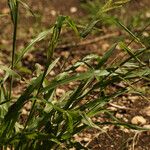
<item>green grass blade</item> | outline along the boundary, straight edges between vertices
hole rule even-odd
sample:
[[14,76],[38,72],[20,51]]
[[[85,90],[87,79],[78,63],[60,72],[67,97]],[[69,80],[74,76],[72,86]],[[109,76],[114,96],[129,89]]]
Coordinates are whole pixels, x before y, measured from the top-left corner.
[[52,89],[57,87],[58,86],[62,85],[67,84],[70,82],[76,81],[79,80],[83,80],[91,78],[94,78],[96,76],[103,76],[108,75],[108,72],[105,70],[90,70],[92,71],[88,71],[84,73],[75,74],[75,75],[68,77],[70,76],[68,76],[63,79],[58,81],[58,80],[51,82],[50,85],[49,85],[41,90],[41,92],[45,92]]
[[21,79],[20,75],[14,71],[10,68],[6,67],[8,66],[0,65],[0,70],[3,70],[4,71],[10,76],[16,77]]
[[75,23],[71,18],[67,16],[65,19],[66,23],[72,28],[70,29],[74,29],[72,30],[77,34],[75,35],[79,35],[78,28],[77,30],[77,25]]
[[87,113],[80,113],[80,114],[82,117],[82,122],[90,127],[100,130],[101,130],[100,127],[93,123],[91,119],[85,114]]
[[9,109],[7,113],[4,118],[4,121],[1,126],[3,130],[1,130],[1,135],[4,135],[7,130],[8,135],[11,131],[12,131],[16,122],[18,118],[20,109],[21,109],[27,100],[29,99],[31,94],[35,89],[39,88],[39,85],[42,77],[42,73],[38,78],[33,81],[31,85],[29,85],[29,86],[24,92],[18,99]]
[[92,30],[97,23],[106,19],[105,18],[103,15],[108,12],[112,10],[117,9],[120,7],[122,7],[122,5],[128,2],[129,2],[129,0],[125,0],[113,2],[112,0],[108,0],[103,7],[99,9],[95,16],[94,15],[93,19],[85,28],[80,34],[81,37],[85,38]]
[[142,45],[143,45],[143,44],[140,39],[141,38],[139,38],[131,31],[122,23],[117,19],[114,20],[116,24],[123,28],[134,40]]
[[87,25],[85,29],[80,33],[80,36],[84,38],[91,32],[94,27],[100,20],[101,19],[93,19],[93,21],[91,21],[91,23]]
[[15,24],[16,20],[17,20],[18,6],[18,0],[8,0],[8,4],[11,12],[11,18],[14,24]]
[[29,51],[33,45],[42,40],[48,35],[51,33],[52,33],[53,28],[50,29],[42,32],[41,32],[37,37],[31,40],[31,42],[26,46],[28,47],[23,48],[20,53],[17,57],[16,61],[15,61],[14,65],[18,65],[17,64],[23,57],[28,51],[29,53]]
[[95,67],[98,68],[99,68],[104,65],[104,62],[105,64],[108,59],[114,52],[116,48],[117,44],[114,44],[103,56],[100,60],[97,66]]
[[51,39],[48,49],[47,54],[48,61],[49,59],[50,61],[53,55],[55,47],[56,48],[58,41],[62,26],[64,22],[66,17],[64,16],[59,16],[54,27]]
[[131,49],[130,50],[124,42],[120,42],[119,45],[123,50],[124,50],[132,57],[138,62],[143,65],[145,65],[139,58],[135,56]]
[[73,119],[69,112],[66,111],[67,121],[68,122],[67,125],[67,130],[69,133],[73,133]]
[[25,3],[21,0],[18,0],[19,3],[23,5],[22,6],[26,9],[35,17],[35,15],[31,8]]

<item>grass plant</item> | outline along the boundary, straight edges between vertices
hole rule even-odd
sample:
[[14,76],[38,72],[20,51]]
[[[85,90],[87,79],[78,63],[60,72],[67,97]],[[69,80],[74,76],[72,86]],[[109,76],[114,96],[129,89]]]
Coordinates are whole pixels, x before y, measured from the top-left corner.
[[[106,107],[106,104],[125,93],[129,92],[128,86],[130,87],[134,86],[135,79],[145,80],[149,81],[150,70],[147,64],[141,60],[139,56],[148,51],[149,51],[150,47],[143,43],[140,37],[138,37],[118,20],[116,19],[113,21],[124,30],[131,38],[131,40],[139,44],[141,48],[137,49],[129,48],[125,41],[119,41],[111,46],[102,57],[90,54],[70,67],[56,75],[53,80],[49,80],[47,76],[54,69],[60,58],[53,60],[53,55],[57,46],[59,38],[61,38],[61,31],[67,24],[76,34],[82,38],[86,37],[92,30],[98,21],[103,21],[103,14],[114,9],[117,9],[129,0],[115,1],[110,0],[105,4],[101,8],[96,14],[91,22],[82,31],[78,31],[77,25],[67,16],[59,16],[53,27],[42,32],[29,43],[25,48],[21,49],[19,55],[16,51],[16,44],[18,17],[18,6],[23,4],[27,8],[29,7],[19,0],[8,0],[13,26],[13,32],[12,59],[10,67],[0,65],[0,69],[5,72],[4,76],[0,78],[0,149],[6,149],[8,148],[18,150],[24,150],[31,149],[33,150],[44,149],[48,150],[53,149],[68,149],[74,147],[77,149],[89,149],[80,143],[73,140],[73,135],[80,133],[83,130],[87,128],[95,128],[101,131],[101,126],[108,124],[113,124],[119,126],[123,126],[138,130],[147,130],[140,127],[126,123],[120,120],[116,119]],[[13,80],[16,77],[20,82],[23,78],[16,72],[15,68],[22,59],[26,53],[28,53],[33,45],[47,37],[51,37],[50,38],[47,50],[47,58],[44,71],[40,70],[39,75],[30,82],[22,93],[14,100],[12,100]],[[118,46],[127,54],[127,58],[109,66],[105,65]],[[62,86],[66,86],[71,82],[76,83],[74,90],[68,90],[60,97],[56,97],[56,89]],[[109,86],[120,82],[125,82],[130,84],[120,88],[116,91],[112,93],[106,93],[105,89]],[[102,113],[107,114],[110,118],[110,122],[92,122],[91,118],[96,115]],[[22,122],[20,118],[22,108],[29,102],[33,103],[31,109],[24,122]],[[75,69],[84,64],[88,68],[86,72],[82,73],[76,73]],[[89,98],[94,93],[96,97]],[[140,96],[143,93],[136,91]],[[5,83],[10,82],[10,86]]]

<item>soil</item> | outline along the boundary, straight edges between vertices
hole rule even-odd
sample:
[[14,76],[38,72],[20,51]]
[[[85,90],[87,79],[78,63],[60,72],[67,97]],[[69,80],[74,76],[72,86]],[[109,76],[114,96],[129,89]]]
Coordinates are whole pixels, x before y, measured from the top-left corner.
[[[31,1],[27,0],[28,5],[32,8],[32,10],[36,15],[35,19],[28,11],[21,7],[20,13],[19,26],[17,45],[17,49],[22,48],[27,43],[38,33],[43,30],[52,26],[56,19],[59,14],[64,15],[68,15],[76,21],[84,19],[86,15],[86,11],[81,8],[80,4],[81,0],[51,0]],[[74,136],[75,140],[80,141],[84,145],[86,145],[89,149],[94,150],[150,150],[150,131],[139,131],[127,128],[111,125],[105,125],[100,127],[107,132],[98,131],[95,129],[88,129],[79,134]],[[145,97],[142,97],[137,94],[127,94],[117,99],[116,99],[106,106],[108,109],[112,110],[116,118],[124,121],[129,123],[133,123],[133,118],[138,116],[142,117],[143,121],[139,120],[136,124],[142,127],[150,127],[150,102],[148,101],[150,94],[149,87],[143,85],[146,84],[142,82],[136,85],[138,88],[142,88],[145,93]],[[63,67],[67,67],[75,62],[79,60],[88,54],[95,53],[101,55],[106,51],[116,38],[115,36],[95,42],[83,45],[75,46],[67,46],[68,43],[72,43],[73,40],[77,43],[82,42],[82,40],[76,37],[74,33],[68,32],[63,31],[61,40],[55,53],[55,57],[61,56],[61,61],[54,72],[53,75],[58,72],[59,72],[63,62],[66,61]],[[0,64],[9,64],[10,58],[7,56],[10,56],[11,44],[12,43],[10,34],[12,31],[11,27],[12,27],[9,16],[1,17],[0,25],[1,29],[0,30],[1,37],[0,38]],[[45,51],[47,47],[44,45],[47,45],[48,39],[40,44],[37,44],[34,48],[35,50],[25,56],[22,62],[25,67],[27,67],[28,71],[35,71],[35,62],[43,65],[46,55]],[[110,27],[109,29],[102,25],[102,32],[88,36],[86,40],[90,40],[95,38],[98,36],[102,36],[106,34],[116,33],[117,35],[122,34],[114,28],[113,32]],[[143,0],[137,7],[138,0],[132,1],[132,7],[128,10],[136,12],[136,8],[147,8],[149,4],[147,0]],[[0,13],[8,14],[9,10],[5,0],[0,0]],[[24,89],[24,86],[20,87],[20,84],[16,84],[15,87],[14,95],[16,95]],[[103,120],[107,116],[99,115],[92,119],[99,122]],[[82,72],[86,68],[80,68],[76,71]],[[120,59],[123,57],[121,53],[119,55]],[[23,77],[28,78],[33,74]],[[112,58],[112,59],[116,58],[116,54]],[[114,89],[117,87],[113,86],[112,89]],[[62,48],[62,44],[64,47]]]

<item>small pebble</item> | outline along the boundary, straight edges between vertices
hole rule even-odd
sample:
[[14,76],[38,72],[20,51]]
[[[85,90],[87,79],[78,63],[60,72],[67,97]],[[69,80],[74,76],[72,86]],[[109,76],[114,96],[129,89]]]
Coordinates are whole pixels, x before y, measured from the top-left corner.
[[4,71],[0,69],[0,76],[4,75]]
[[56,90],[56,95],[59,95],[57,96],[64,94],[65,94],[65,90],[58,88]]
[[148,129],[147,134],[148,135],[150,136],[150,124],[146,124],[148,125],[145,125],[142,127]]
[[62,50],[61,55],[67,58],[69,57],[69,52],[67,51],[63,51]]
[[108,107],[108,109],[113,111],[117,111],[117,108],[113,107]]
[[71,13],[73,13],[77,12],[77,8],[75,7],[71,7],[70,10]]
[[128,99],[124,96],[122,96],[122,100],[125,101]]
[[90,138],[89,138],[86,137],[82,139],[86,142],[90,141]]
[[2,11],[2,13],[7,14],[8,14],[10,10],[8,9],[10,8],[3,8]]
[[123,118],[124,121],[127,122],[128,122],[128,119],[127,118]]
[[92,119],[93,123],[94,122],[97,120],[94,116]]
[[79,72],[83,72],[88,71],[86,70],[88,69],[83,66],[78,66],[80,67],[76,68],[76,71]]
[[23,115],[27,115],[29,113],[25,110],[27,109],[22,109],[21,115],[22,114]]
[[50,73],[51,76],[54,76],[55,74],[56,73],[52,70]]
[[129,129],[125,128],[123,131],[126,133],[130,133]]
[[56,14],[57,14],[55,10],[51,10],[50,13],[52,16],[56,16]]
[[146,124],[146,119],[142,116],[136,116],[132,118],[131,123],[134,124],[138,125],[142,125]]
[[31,108],[32,104],[33,103],[29,101],[29,102],[25,104],[25,108],[28,112]]
[[143,34],[145,37],[149,37],[149,34],[147,32],[143,32]]
[[137,96],[128,96],[128,99],[132,102],[134,102],[140,98]]
[[150,106],[149,106],[145,108],[144,107],[143,113],[150,117]]
[[104,43],[103,45],[102,43],[102,48],[103,50],[107,50],[108,49],[110,45],[108,43]]
[[77,150],[75,148],[71,148],[68,150]]
[[146,12],[146,17],[149,18],[150,18],[150,12]]
[[123,118],[123,115],[118,113],[116,113],[116,118],[120,118],[119,119]]
[[147,124],[142,127],[150,130],[150,124]]

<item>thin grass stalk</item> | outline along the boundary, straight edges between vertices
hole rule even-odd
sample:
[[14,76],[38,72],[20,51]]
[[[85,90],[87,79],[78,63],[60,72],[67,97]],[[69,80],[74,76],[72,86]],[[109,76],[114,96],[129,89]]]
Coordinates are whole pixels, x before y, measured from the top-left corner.
[[[48,55],[50,56],[48,58],[47,56],[47,61],[45,69],[43,74],[42,77],[40,84],[40,85],[37,92],[36,97],[38,97],[40,90],[42,86],[43,82],[48,70],[49,66],[50,65],[52,60],[53,52],[55,48],[54,44],[56,43],[51,42],[49,48],[52,53]],[[25,130],[27,125],[32,117],[34,111],[35,103],[36,105],[36,100],[34,100],[33,105],[32,105],[30,113],[25,125],[24,130]],[[52,40],[55,33],[55,28],[52,36]],[[59,38],[59,35],[58,36]]]
[[[11,66],[12,71],[14,68],[15,55],[16,49],[16,45],[17,33],[18,19],[18,4],[19,4],[17,0],[16,2],[15,13],[14,20],[12,20],[13,22],[13,40],[12,51]],[[13,85],[13,78],[11,75],[10,82],[9,96],[9,100],[11,100],[12,89]],[[9,6],[9,2],[8,0],[8,4]]]
[[[38,88],[36,96],[37,98],[39,94],[44,80],[48,70],[50,63],[51,65],[54,50],[57,44],[61,29],[61,27],[59,28],[57,27],[57,23],[54,28],[50,44],[49,46],[47,59],[46,66],[43,74],[42,77],[39,88]],[[26,122],[23,130],[22,132],[23,134],[32,117],[34,113],[34,111],[35,105],[37,100],[35,99],[32,105],[28,118]],[[20,144],[21,144],[21,140],[20,140],[17,146],[17,149],[19,150]]]

